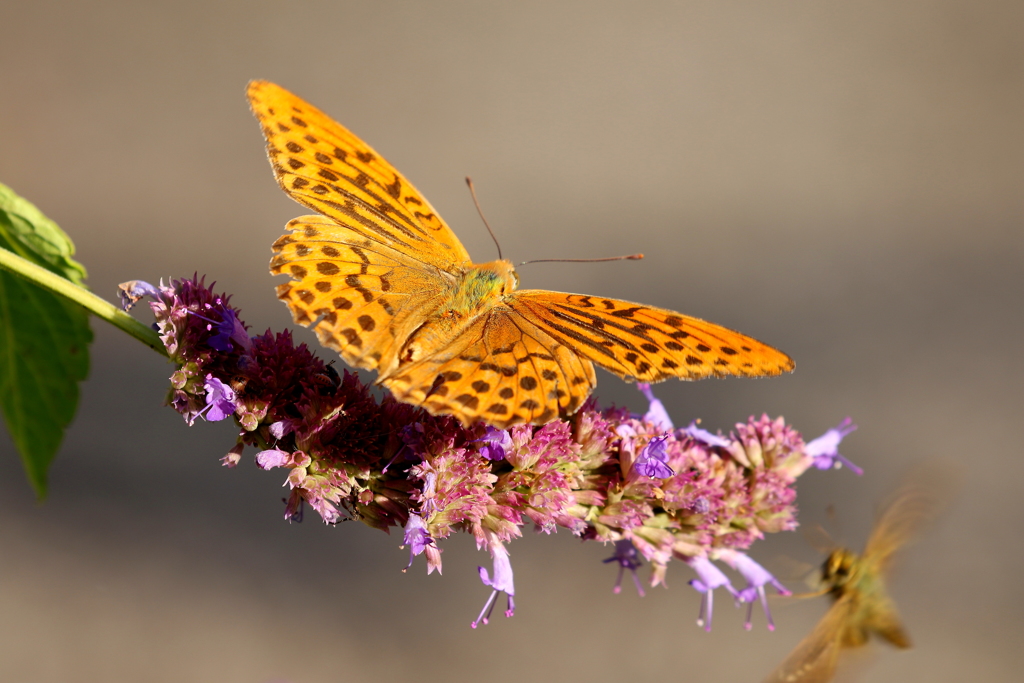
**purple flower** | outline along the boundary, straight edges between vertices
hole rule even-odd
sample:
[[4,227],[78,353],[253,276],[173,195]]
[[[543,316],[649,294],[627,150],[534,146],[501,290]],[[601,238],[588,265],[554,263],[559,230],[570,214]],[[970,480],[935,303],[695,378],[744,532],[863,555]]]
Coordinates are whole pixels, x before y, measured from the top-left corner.
[[213,349],[224,352],[229,352],[233,350],[231,340],[235,341],[243,349],[251,349],[251,342],[243,324],[239,320],[234,310],[225,307],[221,312],[222,322],[212,324],[218,332],[207,340],[207,344]]
[[835,428],[828,430],[821,436],[806,444],[805,451],[808,456],[812,457],[814,466],[821,470],[832,468],[839,468],[844,464],[855,473],[859,475],[863,475],[863,470],[838,453],[838,447],[843,438],[858,427],[852,423],[851,418],[847,417]]
[[713,434],[708,431],[701,428],[697,427],[698,421],[694,420],[687,427],[682,430],[685,434],[697,441],[701,442],[709,446],[726,448],[732,443],[727,439],[718,435]]
[[183,415],[190,426],[194,424],[196,418],[201,417],[208,421],[220,421],[235,413],[235,392],[225,383],[208,373],[204,385],[206,407],[193,414],[189,408],[187,400],[181,400],[181,406],[176,406]]
[[[406,572],[412,565],[415,558],[434,545],[434,541],[430,536],[426,525],[423,521],[422,517],[415,513],[410,513],[408,521],[404,529],[403,548],[407,545],[410,547],[410,557],[408,565],[401,571]],[[434,568],[430,563],[428,554],[428,574],[432,572]]]
[[662,479],[668,478],[674,475],[674,471],[666,464],[669,458],[665,444],[670,435],[666,435],[652,438],[639,454],[633,466],[637,473],[646,477]]
[[222,298],[216,297],[213,303],[206,303],[202,306],[209,313],[218,312],[222,320],[218,321],[190,309],[184,309],[187,314],[206,322],[205,328],[207,332],[216,330],[215,334],[206,338],[206,344],[217,351],[230,352],[234,350],[231,341],[237,342],[240,347],[248,351],[252,349],[252,342],[247,333],[245,327],[238,318],[234,310],[227,307]]
[[764,585],[770,584],[782,595],[791,595],[791,592],[787,589],[772,575],[760,565],[745,554],[734,550],[725,550],[720,553],[719,558],[741,574],[747,581],[747,586],[739,592],[739,601],[748,603],[746,620],[744,625],[745,629],[750,630],[752,626],[752,613],[755,598],[759,598],[766,615],[768,629],[773,631],[775,627],[770,612]]
[[615,555],[604,560],[603,563],[617,562],[619,565],[619,571],[617,580],[613,589],[613,593],[617,594],[621,592],[621,584],[625,569],[631,570],[630,571],[637,590],[640,596],[644,598],[645,594],[641,582],[638,577],[636,571],[642,564],[639,554],[636,548],[630,540],[620,540],[615,542]]
[[703,626],[706,632],[711,631],[713,607],[713,589],[724,586],[729,593],[738,598],[738,594],[732,586],[727,577],[707,558],[698,556],[686,561],[698,575],[699,579],[693,579],[689,583],[693,588],[702,594],[700,612],[697,622],[698,626]]
[[207,421],[220,421],[235,413],[235,393],[230,387],[220,380],[208,373],[204,386],[206,393],[206,400],[207,406],[204,417]]
[[471,627],[475,628],[481,623],[488,624],[498,592],[504,592],[508,598],[507,609],[504,616],[509,617],[514,616],[514,595],[513,574],[507,550],[493,533],[488,533],[490,540],[489,544],[493,560],[493,578],[489,576],[486,567],[477,567],[483,583],[493,589],[477,619],[472,622]]
[[655,397],[648,383],[638,383],[637,387],[649,401],[649,408],[647,413],[642,418],[653,425],[662,431],[670,431],[674,429],[674,425],[663,404],[660,400]]
[[479,448],[479,454],[491,461],[495,461],[505,459],[508,451],[512,449],[513,443],[511,436],[507,431],[488,426],[485,435],[475,441],[482,444]]

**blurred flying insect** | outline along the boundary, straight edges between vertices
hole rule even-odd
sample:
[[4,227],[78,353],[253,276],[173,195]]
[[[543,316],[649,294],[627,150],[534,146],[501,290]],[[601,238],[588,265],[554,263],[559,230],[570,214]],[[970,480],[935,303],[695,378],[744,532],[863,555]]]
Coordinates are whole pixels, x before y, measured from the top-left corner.
[[901,649],[909,648],[911,644],[895,606],[886,589],[884,579],[890,570],[894,553],[920,532],[922,527],[936,515],[951,493],[951,480],[927,477],[927,481],[916,480],[901,487],[881,510],[862,555],[845,548],[836,548],[828,556],[821,568],[821,590],[810,595],[829,594],[834,603],[814,629],[767,679],[764,683],[821,683],[834,677],[843,649],[865,646],[872,634]]

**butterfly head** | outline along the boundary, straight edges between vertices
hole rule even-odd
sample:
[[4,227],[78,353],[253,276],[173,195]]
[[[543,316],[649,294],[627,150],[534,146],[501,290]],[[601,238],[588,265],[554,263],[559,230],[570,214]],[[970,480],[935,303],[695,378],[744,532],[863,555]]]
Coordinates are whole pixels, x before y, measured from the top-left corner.
[[849,583],[857,581],[861,568],[860,558],[853,552],[846,549],[840,548],[831,552],[822,567],[822,579],[825,584],[831,587],[831,592],[841,594]]
[[506,259],[498,260],[478,265],[474,269],[488,274],[487,277],[494,278],[495,282],[498,286],[494,292],[499,296],[504,296],[510,294],[518,288],[520,280],[518,275],[512,262]]

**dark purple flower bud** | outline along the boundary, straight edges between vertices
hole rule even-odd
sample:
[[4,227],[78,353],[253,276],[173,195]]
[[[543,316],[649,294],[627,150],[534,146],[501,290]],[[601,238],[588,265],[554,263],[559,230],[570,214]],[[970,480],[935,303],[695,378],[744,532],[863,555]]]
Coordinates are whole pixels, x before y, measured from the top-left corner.
[[621,583],[626,569],[631,572],[634,583],[640,597],[644,597],[645,593],[636,571],[642,564],[638,551],[630,540],[620,540],[615,542],[615,555],[602,561],[604,563],[617,562],[619,566],[618,577],[612,592],[618,595],[621,591]]
[[665,479],[674,475],[674,471],[667,465],[668,455],[665,443],[670,435],[664,435],[650,440],[646,446],[642,449],[633,466],[637,473],[646,477],[661,479]]
[[694,557],[687,561],[700,578],[691,580],[688,584],[702,594],[700,612],[697,622],[698,626],[703,626],[706,632],[711,630],[713,609],[713,589],[723,587],[734,597],[738,597],[738,593],[731,585],[728,578],[706,557]]
[[821,436],[806,444],[805,453],[813,459],[815,467],[822,470],[834,467],[838,469],[844,464],[855,473],[859,475],[863,475],[863,470],[838,453],[838,447],[843,438],[858,427],[852,423],[851,418],[847,417],[837,427],[827,431]]
[[301,490],[294,488],[287,502],[284,517],[289,522],[294,521],[298,523],[302,522],[304,514],[304,507],[305,501],[301,494]]
[[645,396],[649,402],[649,409],[643,417],[644,421],[653,424],[659,431],[670,431],[674,429],[674,425],[662,402],[654,396],[649,384],[645,383],[638,383],[637,387]]

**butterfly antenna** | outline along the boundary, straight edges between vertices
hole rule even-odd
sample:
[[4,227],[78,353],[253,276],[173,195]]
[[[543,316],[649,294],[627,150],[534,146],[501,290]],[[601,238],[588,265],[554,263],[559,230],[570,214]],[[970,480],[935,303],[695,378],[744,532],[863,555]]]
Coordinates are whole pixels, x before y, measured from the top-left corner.
[[640,260],[645,257],[642,253],[636,254],[604,258],[586,259],[540,259],[523,262],[519,264],[519,266],[536,263],[549,262],[561,262],[584,263],[603,262],[623,260]]
[[500,244],[484,215],[481,208],[476,195],[474,185],[470,177],[468,175],[465,179],[471,193],[475,205],[479,215],[497,247],[499,260],[502,259],[502,254]]

